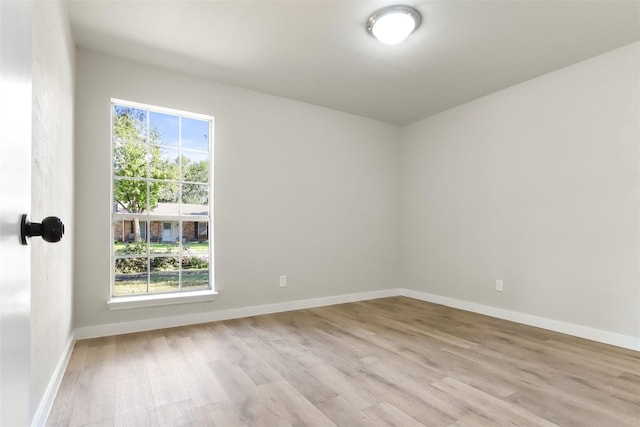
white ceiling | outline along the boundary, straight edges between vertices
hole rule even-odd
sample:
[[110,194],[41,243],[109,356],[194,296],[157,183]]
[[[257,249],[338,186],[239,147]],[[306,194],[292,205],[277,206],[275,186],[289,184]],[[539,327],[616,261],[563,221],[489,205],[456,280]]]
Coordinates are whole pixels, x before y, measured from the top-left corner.
[[[640,1],[540,0],[487,1],[483,0],[397,1],[302,0],[296,1],[125,1],[69,0],[69,9],[73,32],[77,45],[242,87],[402,125],[436,113],[487,94],[630,43],[640,39]],[[366,33],[365,22],[371,13],[383,6],[397,3],[407,4],[417,8],[423,16],[423,25],[402,44],[394,46],[382,45]]]

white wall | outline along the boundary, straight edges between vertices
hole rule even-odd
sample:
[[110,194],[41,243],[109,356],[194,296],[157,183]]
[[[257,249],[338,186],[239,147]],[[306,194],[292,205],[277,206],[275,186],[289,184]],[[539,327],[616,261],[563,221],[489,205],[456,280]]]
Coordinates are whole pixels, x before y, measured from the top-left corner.
[[[639,237],[640,44],[635,43],[474,101],[410,125],[403,129],[401,152],[401,268],[406,288],[566,322],[640,338],[640,262]],[[495,292],[495,279],[504,279],[504,292]]]
[[40,403],[60,361],[66,354],[73,330],[72,317],[73,283],[73,237],[74,231],[73,204],[73,176],[74,48],[64,3],[56,2],[38,2],[33,3],[33,59],[32,63],[33,95],[32,190],[32,221],[38,222],[49,215],[61,216],[66,225],[66,234],[61,242],[54,244],[46,243],[39,238],[31,239],[32,288],[31,293],[31,339],[32,415]]
[[[395,287],[397,243],[398,127],[277,97],[269,96],[81,49],[77,51],[76,113],[75,286],[75,326],[80,327],[129,321],[384,289]],[[215,117],[215,244],[217,300],[211,302],[110,312],[105,303],[109,299],[110,161],[110,97],[211,115]],[[278,276],[288,274],[288,288],[279,288]]]

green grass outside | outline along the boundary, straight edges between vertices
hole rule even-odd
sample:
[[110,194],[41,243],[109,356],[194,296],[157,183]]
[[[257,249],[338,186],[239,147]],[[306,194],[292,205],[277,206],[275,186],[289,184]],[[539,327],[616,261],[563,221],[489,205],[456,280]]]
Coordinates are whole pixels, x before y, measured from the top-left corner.
[[[119,296],[147,294],[147,284],[146,275],[134,274],[117,274],[114,289],[114,295]],[[152,274],[150,278],[149,289],[149,293],[172,292],[178,291],[178,274],[169,274]],[[182,276],[182,291],[205,289],[209,289],[209,277],[208,270],[183,271]]]

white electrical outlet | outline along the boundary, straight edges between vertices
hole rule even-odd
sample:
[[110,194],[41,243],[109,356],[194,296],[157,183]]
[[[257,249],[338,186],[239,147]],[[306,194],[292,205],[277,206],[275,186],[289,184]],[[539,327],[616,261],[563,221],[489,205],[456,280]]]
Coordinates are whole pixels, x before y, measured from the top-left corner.
[[287,285],[287,276],[285,275],[281,275],[280,278],[279,286],[282,287],[286,287]]
[[497,291],[503,291],[503,280],[496,280],[496,286],[495,284],[496,290]]

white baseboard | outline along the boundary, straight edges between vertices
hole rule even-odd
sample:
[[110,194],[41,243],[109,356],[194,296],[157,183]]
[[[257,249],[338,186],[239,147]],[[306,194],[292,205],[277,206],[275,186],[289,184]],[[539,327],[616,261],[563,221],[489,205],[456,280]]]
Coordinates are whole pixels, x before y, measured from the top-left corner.
[[148,319],[137,321],[82,327],[75,330],[75,339],[85,339],[174,327],[224,320],[303,309],[352,302],[381,298],[400,295],[401,289],[384,290],[300,300],[223,310],[168,317]]
[[44,394],[36,409],[31,422],[31,427],[38,427],[45,426],[48,417],[63,378],[69,361],[76,341],[73,331],[68,340],[65,349],[58,362],[51,378],[48,384]]
[[517,312],[456,299],[408,289],[400,289],[400,294],[407,297],[460,309],[489,316],[549,330],[612,345],[637,351],[640,351],[640,338],[602,330],[565,322]]

